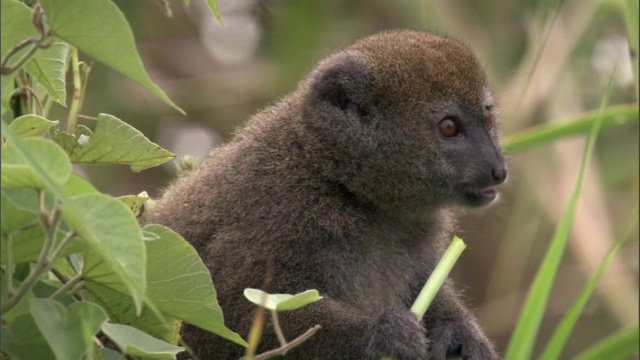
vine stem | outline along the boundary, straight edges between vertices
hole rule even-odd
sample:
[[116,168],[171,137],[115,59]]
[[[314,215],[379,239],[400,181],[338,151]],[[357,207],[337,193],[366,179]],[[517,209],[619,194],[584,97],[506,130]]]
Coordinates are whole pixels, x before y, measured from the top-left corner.
[[46,212],[45,199],[45,194],[43,190],[39,190],[39,217],[46,231],[46,238],[35,266],[25,280],[18,288],[15,293],[0,305],[0,317],[17,305],[33,287],[39,279],[41,275],[47,272],[52,263],[50,258],[55,242],[55,238],[60,221],[61,211],[57,208],[50,213]]
[[79,112],[82,95],[82,83],[81,79],[79,62],[78,57],[78,52],[76,48],[72,46],[71,51],[71,55],[74,91],[66,125],[65,130],[72,135],[75,131],[77,123],[77,116]]
[[81,283],[81,282],[84,278],[84,274],[81,272],[76,275],[68,281],[48,298],[54,300],[60,296],[61,295],[72,289],[77,285]]
[[[36,29],[41,34],[39,39],[32,37],[24,40],[9,50],[0,64],[0,75],[9,75],[22,67],[27,62],[28,62],[37,49],[42,48],[42,49],[47,48],[52,44],[46,41],[51,37],[51,32],[45,31],[45,27],[42,22],[43,14],[41,6],[37,4],[33,7],[32,14],[32,21]],[[9,60],[19,52],[33,43],[33,46],[12,66],[8,65]]]
[[[17,45],[10,50],[2,61],[0,65],[0,75],[8,75],[14,72],[27,62],[35,52],[38,48],[37,44],[39,39],[32,38],[28,38]],[[34,45],[12,66],[9,66],[8,63],[9,59],[18,53],[19,51],[32,44]]]
[[5,267],[7,292],[9,296],[12,296],[14,291],[13,284],[13,271],[12,254],[12,250],[13,236],[11,233],[7,235],[7,245],[6,252],[5,257],[6,255],[5,263],[6,263]]
[[75,231],[70,231],[72,232],[67,233],[56,249],[53,251],[49,259],[49,260],[52,264],[56,258],[58,258],[64,248],[76,235]]

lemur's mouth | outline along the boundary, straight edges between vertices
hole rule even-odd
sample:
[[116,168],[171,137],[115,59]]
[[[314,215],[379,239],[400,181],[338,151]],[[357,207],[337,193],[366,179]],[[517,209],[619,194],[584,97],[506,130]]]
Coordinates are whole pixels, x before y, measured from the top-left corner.
[[465,198],[469,204],[469,205],[474,206],[483,206],[488,204],[492,202],[497,196],[497,192],[494,186],[480,190],[467,190],[465,193]]

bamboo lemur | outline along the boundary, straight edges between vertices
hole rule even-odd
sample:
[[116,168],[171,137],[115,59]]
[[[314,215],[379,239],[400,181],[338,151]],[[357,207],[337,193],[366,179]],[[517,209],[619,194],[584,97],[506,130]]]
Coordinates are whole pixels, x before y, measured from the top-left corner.
[[[421,322],[408,309],[444,251],[454,229],[454,210],[463,206],[478,207],[492,202],[496,196],[495,186],[506,180],[506,168],[496,132],[495,108],[482,67],[467,47],[447,37],[412,31],[391,31],[365,38],[323,60],[293,93],[255,115],[228,145],[214,149],[201,166],[171,185],[150,215],[149,221],[169,226],[191,241],[209,268],[228,327],[246,335],[256,308],[242,297],[244,288],[260,288],[265,280],[268,257],[272,257],[271,293],[294,293],[317,288],[325,298],[312,305],[280,316],[285,336],[290,340],[318,323],[323,327],[314,336],[286,354],[285,359],[377,359],[387,354],[399,359],[444,359],[447,353],[460,353],[464,359],[497,359],[491,344],[449,284],[444,286]],[[245,349],[186,323],[181,334],[201,359],[238,359]],[[272,328],[268,324],[260,344],[264,350],[280,346]]]

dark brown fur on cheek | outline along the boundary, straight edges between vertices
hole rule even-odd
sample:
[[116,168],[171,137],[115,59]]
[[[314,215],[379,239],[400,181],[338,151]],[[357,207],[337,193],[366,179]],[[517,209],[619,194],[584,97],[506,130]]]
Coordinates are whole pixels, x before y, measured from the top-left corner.
[[[442,144],[432,132],[430,117],[437,107],[435,98],[481,107],[485,77],[470,50],[454,41],[426,33],[403,31],[373,35],[328,58],[287,98],[255,115],[228,145],[213,150],[200,167],[171,185],[148,217],[148,222],[165,224],[184,236],[197,249],[212,275],[227,326],[243,335],[247,335],[255,309],[241,294],[246,287],[261,288],[268,271],[272,293],[294,293],[317,288],[325,298],[313,305],[282,315],[280,320],[286,339],[292,339],[318,323],[323,329],[287,354],[286,359],[378,359],[384,355],[402,359],[440,358],[447,349],[460,349],[467,359],[490,359],[497,356],[475,320],[458,299],[456,292],[446,285],[422,321],[417,321],[408,309],[442,253],[454,230],[453,202],[434,194],[448,185],[443,181],[445,160],[436,154]],[[244,349],[186,323],[183,330],[184,340],[201,359],[238,359],[244,354]],[[261,352],[280,346],[271,324],[267,323],[260,347]]]

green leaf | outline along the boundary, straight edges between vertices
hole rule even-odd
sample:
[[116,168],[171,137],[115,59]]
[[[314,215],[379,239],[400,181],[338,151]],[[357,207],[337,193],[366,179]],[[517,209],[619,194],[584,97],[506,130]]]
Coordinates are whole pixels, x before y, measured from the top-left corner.
[[90,349],[93,342],[93,337],[98,331],[103,323],[108,319],[106,313],[97,305],[87,302],[80,302],[72,304],[66,309],[61,303],[47,299],[32,299],[30,303],[31,313],[40,332],[47,341],[58,359],[79,359]]
[[251,302],[270,310],[283,311],[292,311],[322,299],[317,290],[308,290],[294,295],[286,294],[270,294],[258,289],[248,288],[244,290],[244,296]]
[[75,137],[65,132],[58,132],[54,134],[54,141],[64,148],[74,163],[104,164],[129,164],[135,173],[145,169],[156,166],[173,159],[174,155],[152,142],[139,131],[117,118],[106,114],[99,114],[97,122],[95,132],[91,133],[86,127],[78,127]]
[[[18,209],[29,211],[35,214],[38,212],[38,194],[35,189],[27,188],[13,188],[9,189],[5,189],[4,194]],[[68,196],[72,196],[84,194],[98,191],[93,186],[93,185],[83,178],[77,175],[72,173],[68,180],[62,186],[63,193]],[[54,195],[47,191],[45,191],[45,205],[48,210],[52,209],[55,204],[56,199]]]
[[133,34],[127,21],[122,13],[112,1],[108,0],[42,0],[41,3],[47,17],[48,23],[54,35],[66,41],[94,59],[103,63],[135,81],[147,89],[157,97],[181,113],[185,114],[148,76],[135,46]]
[[567,312],[551,337],[540,358],[543,359],[559,359],[565,344],[572,332],[587,302],[592,294],[609,263],[621,247],[629,238],[638,223],[638,207],[630,217],[624,233],[609,250],[600,263],[573,304]]
[[[1,58],[4,59],[8,51],[24,40],[30,38],[39,36],[31,21],[31,10],[24,4],[18,1],[12,0],[2,0],[0,3],[1,7],[0,11],[1,23],[0,27],[5,30],[0,32],[0,48]],[[1,95],[2,113],[9,108],[9,96],[15,87],[14,82],[16,72],[9,75],[1,75]],[[28,47],[13,55],[11,63],[12,64],[19,60]]]
[[123,360],[123,356],[117,351],[105,347],[105,348],[100,349],[102,360]]
[[610,336],[595,344],[577,356],[574,360],[598,360],[621,359],[631,358],[639,353],[640,344],[639,340],[640,336],[639,325],[637,324],[629,328],[622,330]]
[[153,337],[133,327],[119,324],[104,323],[101,328],[105,335],[111,339],[125,354],[136,356],[148,356],[157,359],[175,359],[175,355],[180,352],[184,351],[184,348],[173,345]]
[[[0,50],[2,59],[4,59],[6,54],[13,48],[21,42],[31,37],[37,38],[39,36],[31,20],[31,9],[21,2],[14,0],[1,0],[0,5],[1,28],[5,31],[0,32]],[[26,49],[22,49],[20,52],[14,55],[12,63],[19,59]]]
[[148,297],[145,297],[145,304],[140,315],[136,314],[135,306],[131,297],[127,295],[126,289],[119,289],[115,286],[107,287],[102,284],[93,282],[87,282],[84,288],[90,296],[90,300],[101,305],[108,313],[111,321],[126,325],[132,326],[152,336],[173,344],[177,344],[180,337],[179,331],[182,323],[177,319],[161,313],[151,302]]
[[80,176],[72,173],[69,179],[63,186],[63,191],[69,196],[73,196],[85,194],[90,193],[94,193],[98,192],[92,184]]
[[[56,181],[55,177],[47,171],[47,167],[40,163],[38,157],[30,151],[27,141],[16,136],[13,132],[4,122],[0,121],[0,126],[4,135],[11,142],[11,147],[15,147],[15,152],[20,162],[22,162],[29,165],[29,166],[47,188],[59,201],[64,202],[66,201],[68,197],[61,186]],[[2,152],[3,156],[6,151],[6,146]],[[33,139],[44,141],[43,139]]]
[[9,327],[3,325],[0,334],[0,345],[1,349],[16,359],[24,360],[39,359],[55,359],[55,356],[51,348],[39,330],[31,314],[27,313],[14,318]]
[[31,161],[25,161],[13,143],[9,142],[3,149],[1,155],[2,162],[1,167],[1,181],[2,187],[8,188],[15,187],[24,187],[44,189],[47,177],[58,185],[66,183],[71,173],[71,166],[68,157],[62,149],[51,141],[39,138],[27,138],[22,140],[22,144],[29,153],[33,161],[37,162],[42,171],[47,173],[46,177],[40,176],[41,172],[36,170]]
[[[69,45],[60,41],[55,41],[46,49],[38,49],[26,64],[26,70],[37,78],[56,102],[65,105],[66,100],[65,77],[68,61]],[[8,51],[24,40],[31,38],[38,38],[39,36],[31,21],[31,9],[22,3],[14,0],[3,0],[1,12],[2,20],[2,33],[1,50],[3,60]],[[2,102],[4,106],[8,107],[8,98],[15,73],[10,76],[2,76]],[[28,46],[13,56],[10,64],[16,63],[29,48]]]
[[16,136],[22,137],[41,136],[49,132],[49,129],[53,126],[57,125],[59,121],[51,121],[44,118],[40,116],[36,115],[29,114],[18,117],[9,124],[9,128],[13,131]]
[[517,324],[510,341],[504,359],[508,360],[530,359],[531,354],[540,326],[552,287],[569,238],[569,234],[576,210],[578,199],[581,192],[587,165],[592,155],[596,140],[602,124],[603,112],[606,107],[611,91],[612,82],[610,78],[609,85],[603,97],[600,107],[600,112],[593,124],[583,156],[578,176],[569,201],[567,205],[542,262],[535,277]]
[[117,199],[127,206],[133,214],[137,216],[146,202],[150,199],[147,193],[144,191],[137,195],[129,195],[118,197]]
[[2,192],[13,205],[19,209],[28,211],[34,214],[38,213],[38,194],[35,189],[25,188],[12,188],[10,189],[3,189]]
[[89,193],[69,198],[62,208],[63,217],[67,223],[89,246],[89,250],[85,257],[86,280],[101,283],[107,286],[118,288],[124,287],[132,297],[138,314],[140,313],[146,287],[146,261],[144,245],[141,232],[136,220],[128,209],[122,203],[111,197],[100,193]]
[[6,192],[10,192],[10,189],[3,189],[0,195],[1,199],[1,207],[2,211],[0,214],[2,234],[7,234],[24,228],[34,224],[38,221],[36,214],[26,210],[21,209],[14,204],[5,194]]
[[215,290],[208,270],[192,246],[175,232],[161,225],[147,225],[144,230],[158,235],[161,239],[147,242],[148,270],[148,297],[162,313],[181,319],[201,328],[209,331],[243,346],[248,345],[241,337],[224,326],[223,313],[218,304]]
[[611,106],[599,111],[591,112],[570,120],[561,122],[560,124],[533,126],[522,131],[508,136],[503,140],[504,150],[508,152],[516,152],[524,150],[561,139],[565,137],[586,134],[592,129],[594,122],[601,118],[602,126],[603,129],[619,126],[631,123],[637,123],[639,120],[639,110],[637,104],[630,105]]
[[53,100],[66,107],[66,75],[68,64],[70,50],[70,46],[66,43],[61,41],[54,41],[47,49],[39,49],[35,54],[33,60],[26,65],[26,70],[36,78],[44,87]]

